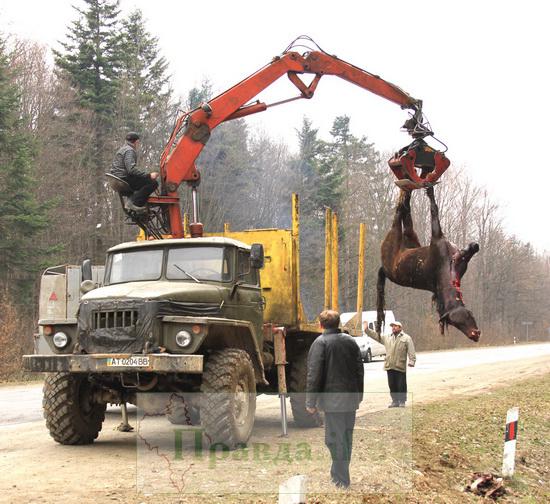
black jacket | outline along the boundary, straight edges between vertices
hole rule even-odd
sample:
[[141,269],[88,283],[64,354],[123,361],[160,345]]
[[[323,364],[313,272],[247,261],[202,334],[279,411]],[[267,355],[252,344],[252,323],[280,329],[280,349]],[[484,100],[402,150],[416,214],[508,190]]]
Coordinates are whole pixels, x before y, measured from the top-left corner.
[[112,174],[120,178],[124,178],[130,175],[142,175],[146,174],[136,168],[137,160],[137,152],[131,144],[128,142],[118,150],[113,161],[111,171]]
[[352,337],[346,334],[340,333],[335,329],[327,329],[313,342],[308,355],[307,390],[306,401],[306,407],[316,407],[327,412],[335,412],[356,411],[363,397],[363,390],[364,370],[359,347]]

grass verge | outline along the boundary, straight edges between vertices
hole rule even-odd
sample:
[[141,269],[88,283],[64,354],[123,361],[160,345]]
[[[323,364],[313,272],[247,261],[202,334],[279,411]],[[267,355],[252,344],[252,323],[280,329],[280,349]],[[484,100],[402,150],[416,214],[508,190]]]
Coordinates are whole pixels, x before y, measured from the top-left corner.
[[474,471],[501,473],[506,412],[510,407],[519,406],[519,420],[515,476],[505,482],[507,494],[497,501],[505,503],[535,503],[550,502],[550,374],[540,377],[519,382],[512,386],[501,388],[475,396],[462,397],[440,402],[416,406],[413,413],[413,489],[406,494],[389,498],[381,496],[361,496],[355,502],[376,503],[396,502],[419,503],[433,503],[482,502],[482,498],[462,492]]
[[[400,479],[400,469],[391,463],[394,448],[379,435],[379,443],[363,445],[354,441],[354,454],[364,452],[351,463],[352,487],[349,491],[338,491],[328,494],[309,492],[307,498],[307,504],[341,504],[356,503],[379,504],[432,504],[481,503],[489,500],[463,491],[475,472],[489,472],[499,475],[501,471],[506,413],[508,409],[515,406],[519,407],[519,420],[515,477],[505,480],[506,494],[498,499],[499,503],[537,504],[550,501],[550,374],[518,382],[512,386],[502,387],[473,396],[457,396],[447,400],[413,406],[412,456],[408,463],[409,476]],[[402,491],[396,491],[394,486],[391,494],[384,493],[384,488],[373,494],[360,494],[353,484],[353,480],[376,481],[376,471],[385,471],[389,480],[394,482],[405,481]],[[248,503],[265,504],[277,502],[277,495],[219,495],[211,494],[208,501],[214,503]],[[371,430],[395,430],[386,417],[392,410],[363,417]],[[182,500],[170,498],[140,499],[136,502],[172,502],[189,503],[202,502],[191,495]],[[330,464],[328,460],[323,464],[322,474],[328,473]],[[321,432],[317,429],[313,437],[322,438]],[[243,475],[239,480],[247,478]]]

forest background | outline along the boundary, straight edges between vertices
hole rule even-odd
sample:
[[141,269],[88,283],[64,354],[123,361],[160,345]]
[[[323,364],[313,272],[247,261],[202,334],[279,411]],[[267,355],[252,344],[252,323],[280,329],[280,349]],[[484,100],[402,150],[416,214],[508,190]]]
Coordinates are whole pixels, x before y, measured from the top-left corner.
[[[119,242],[134,239],[138,229],[125,224],[118,199],[107,187],[104,174],[109,170],[115,150],[123,144],[126,131],[141,132],[140,168],[154,171],[179,111],[191,109],[212,97],[215,83],[205,79],[200,86],[187,91],[183,98],[172,89],[169,66],[139,9],[122,17],[117,0],[82,0],[66,33],[65,41],[53,51],[36,43],[0,34],[0,378],[18,375],[21,354],[31,352],[36,323],[40,270],[55,264],[79,264],[85,257],[101,265],[107,248]],[[226,221],[234,229],[290,227],[292,193],[299,193],[301,204],[301,296],[308,316],[313,319],[323,306],[324,212],[328,206],[339,216],[340,311],[354,311],[356,301],[359,223],[367,225],[367,247],[365,285],[365,309],[374,309],[380,245],[391,223],[398,192],[386,161],[392,153],[380,152],[368,138],[368,132],[354,132],[352,116],[335,116],[329,135],[322,139],[315,124],[305,116],[296,134],[299,143],[296,153],[283,141],[273,139],[267,132],[254,130],[242,119],[220,125],[214,132],[196,164],[201,172],[201,219],[208,231],[221,231]],[[468,176],[468,167],[452,167],[436,190],[445,236],[462,247],[476,240],[482,250],[472,261],[462,284],[466,305],[473,311],[483,333],[482,344],[504,344],[529,339],[550,339],[550,258],[504,231],[497,200]],[[464,336],[452,328],[441,336],[430,294],[389,284],[387,288],[386,308],[393,310],[421,350],[472,345]],[[429,206],[426,196],[418,190],[413,199],[413,217],[421,243],[429,242]],[[189,197],[186,185],[180,188],[187,210]]]

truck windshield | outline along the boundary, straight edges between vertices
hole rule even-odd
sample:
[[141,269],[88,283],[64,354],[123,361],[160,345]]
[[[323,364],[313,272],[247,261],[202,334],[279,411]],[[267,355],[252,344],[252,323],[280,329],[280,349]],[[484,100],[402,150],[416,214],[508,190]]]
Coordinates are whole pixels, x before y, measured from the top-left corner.
[[166,277],[171,280],[194,280],[227,281],[231,280],[230,260],[231,254],[231,250],[223,247],[188,247],[173,248],[169,250],[168,255]]
[[156,280],[160,278],[162,270],[163,249],[148,249],[146,250],[138,250],[119,252],[112,255],[109,279],[109,284],[137,281]]

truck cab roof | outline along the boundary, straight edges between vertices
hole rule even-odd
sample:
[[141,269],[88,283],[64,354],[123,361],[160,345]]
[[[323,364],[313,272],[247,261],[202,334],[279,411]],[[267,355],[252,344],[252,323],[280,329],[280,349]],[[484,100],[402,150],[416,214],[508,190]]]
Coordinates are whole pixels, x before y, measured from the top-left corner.
[[112,247],[108,251],[108,253],[123,250],[137,248],[165,246],[183,245],[190,246],[206,246],[210,245],[215,246],[232,246],[243,249],[250,250],[250,245],[234,239],[222,237],[202,237],[200,238],[185,238],[173,239],[153,240],[129,242],[122,243]]

